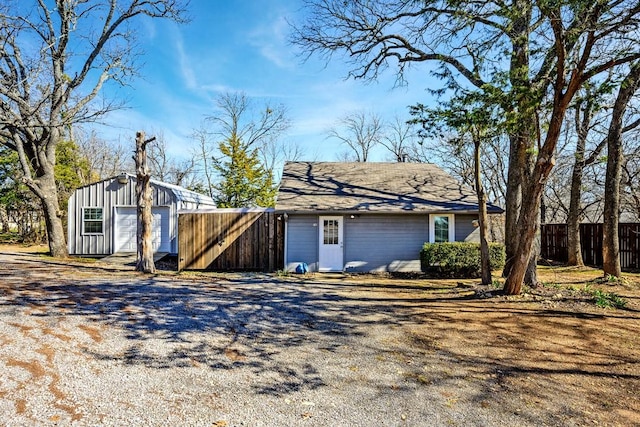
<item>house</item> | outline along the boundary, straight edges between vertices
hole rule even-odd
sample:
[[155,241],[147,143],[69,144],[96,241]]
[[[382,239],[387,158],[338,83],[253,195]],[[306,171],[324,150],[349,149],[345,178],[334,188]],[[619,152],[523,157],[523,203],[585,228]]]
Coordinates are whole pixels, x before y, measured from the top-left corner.
[[[136,185],[136,176],[128,174],[123,174],[78,188],[70,197],[68,205],[68,250],[71,255],[96,256],[103,256],[121,252],[137,252],[137,213],[135,189]],[[152,195],[153,235],[153,247],[155,252],[165,252],[177,255],[178,247],[178,209],[194,209],[215,207],[214,201],[209,197],[175,185],[151,180]]]
[[[276,211],[285,217],[285,269],[292,271],[305,263],[311,271],[342,271],[365,272],[398,271],[420,271],[419,254],[424,242],[467,241],[479,241],[477,196],[474,191],[461,185],[451,176],[435,165],[415,163],[370,163],[286,162],[276,204]],[[488,208],[489,213],[502,213],[502,209],[489,203]]]

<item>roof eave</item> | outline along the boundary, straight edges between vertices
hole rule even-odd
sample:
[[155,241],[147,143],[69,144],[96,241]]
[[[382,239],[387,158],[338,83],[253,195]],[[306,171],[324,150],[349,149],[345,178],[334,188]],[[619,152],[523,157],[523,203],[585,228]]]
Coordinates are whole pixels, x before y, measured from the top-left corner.
[[[384,214],[399,214],[408,215],[412,214],[416,215],[435,214],[478,214],[478,209],[465,209],[457,210],[453,209],[447,210],[411,209],[413,210],[369,210],[347,209],[311,209],[289,208],[276,207],[275,213],[280,214],[301,214],[330,215],[371,214],[369,215]],[[492,215],[505,213],[502,209],[497,209],[495,210],[490,210],[486,213]]]

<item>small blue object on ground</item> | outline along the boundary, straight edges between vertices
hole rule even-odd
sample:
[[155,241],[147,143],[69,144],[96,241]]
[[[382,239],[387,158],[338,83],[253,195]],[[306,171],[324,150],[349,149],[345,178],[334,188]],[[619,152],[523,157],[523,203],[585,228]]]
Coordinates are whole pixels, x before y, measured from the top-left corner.
[[301,263],[297,265],[295,270],[297,274],[303,274],[308,273],[309,269],[307,264],[305,263]]

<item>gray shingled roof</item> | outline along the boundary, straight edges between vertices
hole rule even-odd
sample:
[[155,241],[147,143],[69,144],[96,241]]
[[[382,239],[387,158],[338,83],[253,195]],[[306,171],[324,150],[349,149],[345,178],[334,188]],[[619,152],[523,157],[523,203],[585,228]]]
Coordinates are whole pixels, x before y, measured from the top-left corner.
[[[417,163],[325,162],[286,162],[284,168],[276,204],[276,211],[295,212],[413,212],[418,213],[464,211],[473,212],[478,210],[477,199],[474,191],[461,185],[451,176],[434,164]],[[489,212],[503,212],[500,208],[494,205],[488,205]]]

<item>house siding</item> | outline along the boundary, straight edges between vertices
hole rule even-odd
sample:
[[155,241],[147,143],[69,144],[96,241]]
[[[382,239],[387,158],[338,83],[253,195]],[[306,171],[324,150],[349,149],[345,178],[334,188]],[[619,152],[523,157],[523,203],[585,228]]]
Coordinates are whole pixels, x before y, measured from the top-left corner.
[[[126,184],[119,184],[116,177],[95,183],[78,189],[70,197],[68,207],[68,249],[70,254],[77,255],[103,256],[113,253],[114,243],[114,215],[117,207],[136,207],[135,179],[128,179]],[[171,253],[177,253],[177,202],[171,190],[157,185],[152,184],[152,207],[169,207],[171,249]],[[99,235],[86,235],[82,233],[83,219],[83,210],[87,207],[103,207],[103,233]]]
[[[420,271],[419,253],[424,243],[429,241],[429,214],[361,214],[359,215],[344,215],[344,270],[348,272],[415,272]],[[304,262],[309,266],[310,271],[318,271],[318,225],[319,217],[315,215],[289,215],[286,236],[286,270],[295,271],[296,266]],[[455,218],[455,241],[479,242],[478,228],[473,226],[473,221],[477,219],[477,215],[469,214],[457,214]]]
[[345,271],[353,272],[420,271],[420,264],[419,255],[424,242],[428,241],[428,215],[361,215],[354,218],[345,217]]
[[301,263],[306,263],[309,267],[310,271],[318,271],[318,215],[290,215],[287,221],[286,236],[287,241],[285,257],[286,263],[285,269],[289,271],[295,271],[297,265]]
[[464,242],[476,242],[476,243],[480,241],[480,234],[479,227],[474,227],[473,221],[478,220],[478,215],[470,214],[459,214],[455,216],[455,241]]

